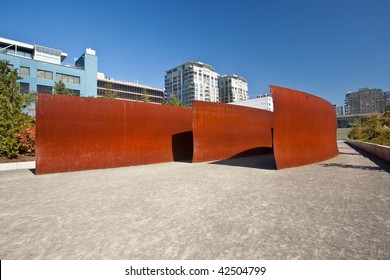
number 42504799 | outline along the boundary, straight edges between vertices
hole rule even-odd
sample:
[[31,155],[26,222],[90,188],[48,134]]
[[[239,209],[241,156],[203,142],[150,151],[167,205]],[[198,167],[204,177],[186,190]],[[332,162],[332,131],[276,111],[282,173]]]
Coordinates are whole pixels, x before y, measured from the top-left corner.
[[264,275],[266,271],[266,268],[264,267],[221,267],[218,271],[219,274],[226,275],[232,275],[230,276],[237,275],[260,275],[258,274]]

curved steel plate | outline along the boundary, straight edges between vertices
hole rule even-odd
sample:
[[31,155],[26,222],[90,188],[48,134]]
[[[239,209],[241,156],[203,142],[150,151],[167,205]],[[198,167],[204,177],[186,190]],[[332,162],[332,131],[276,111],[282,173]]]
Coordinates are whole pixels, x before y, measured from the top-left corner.
[[336,136],[337,128],[337,121],[335,111],[330,103],[325,100],[310,94],[290,89],[274,86],[270,86],[274,104],[274,116],[275,120],[274,135],[274,152],[276,164],[279,169],[304,165],[322,161],[334,157],[338,155],[337,140]]
[[146,103],[96,98],[84,98],[68,96],[37,94],[37,105],[36,172],[39,174],[126,166],[165,162],[192,156],[192,109],[183,108]]
[[268,148],[269,151],[272,147],[273,112],[241,106],[199,101],[192,102],[193,110],[193,124],[194,150],[193,161],[195,162],[227,159],[258,148]]

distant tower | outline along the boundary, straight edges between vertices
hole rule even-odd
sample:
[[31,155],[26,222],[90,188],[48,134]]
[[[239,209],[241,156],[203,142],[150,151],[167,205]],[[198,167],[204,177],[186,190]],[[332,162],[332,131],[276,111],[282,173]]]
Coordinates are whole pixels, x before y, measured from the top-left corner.
[[356,92],[348,92],[345,97],[345,112],[347,115],[352,114],[364,114],[380,112],[384,112],[386,107],[386,96],[384,92],[380,89],[361,88]]
[[227,103],[248,100],[248,84],[246,80],[242,77],[237,75],[221,75],[218,80],[219,90],[220,102]]
[[189,105],[193,100],[197,100],[215,102],[219,102],[218,75],[212,66],[201,62],[188,62],[166,71],[165,80],[165,89],[167,98],[174,96],[185,104]]

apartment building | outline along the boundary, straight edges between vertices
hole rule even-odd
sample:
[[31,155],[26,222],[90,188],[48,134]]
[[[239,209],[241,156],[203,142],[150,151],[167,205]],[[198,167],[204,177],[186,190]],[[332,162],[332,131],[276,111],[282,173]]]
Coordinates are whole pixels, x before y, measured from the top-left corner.
[[188,62],[166,71],[165,78],[165,89],[167,98],[174,96],[185,104],[189,105],[194,100],[215,102],[219,102],[218,74],[212,66],[201,62]]
[[228,103],[247,100],[248,98],[248,84],[246,80],[242,77],[237,75],[222,75],[218,78],[219,94],[219,99],[221,103]]
[[25,92],[34,91],[40,93],[45,93],[49,94],[53,93],[55,82],[60,81],[64,82],[65,86],[71,90],[75,95],[82,96],[96,96],[97,92],[97,76],[96,78],[98,60],[95,51],[91,49],[86,49],[84,54],[79,57],[73,66],[68,64],[62,65],[67,56],[66,53],[60,50],[37,45],[33,45],[4,38],[0,38],[0,60],[5,60],[11,69],[17,69],[19,76],[21,76],[20,85],[21,92]]
[[364,114],[373,113],[384,112],[386,107],[386,93],[379,89],[362,88],[355,92],[348,92],[345,97],[345,112],[347,115],[354,114]]
[[345,106],[339,105],[334,104],[333,107],[335,109],[337,117],[338,116],[345,115]]

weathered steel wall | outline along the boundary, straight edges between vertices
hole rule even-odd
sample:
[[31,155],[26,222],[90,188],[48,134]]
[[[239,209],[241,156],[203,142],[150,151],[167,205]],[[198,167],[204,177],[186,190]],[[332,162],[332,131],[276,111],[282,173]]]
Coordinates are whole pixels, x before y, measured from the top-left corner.
[[192,109],[144,103],[105,99],[72,97],[65,96],[38,94],[36,108],[37,127],[36,146],[36,173],[40,174],[115,167],[146,164],[186,159],[192,159]]
[[274,154],[277,167],[279,169],[304,165],[322,161],[334,157],[338,155],[337,140],[336,136],[337,128],[337,121],[335,111],[330,103],[325,100],[313,95],[290,89],[274,86],[270,86],[274,104],[274,116],[275,120],[274,133]]
[[305,93],[271,85],[275,111],[271,112],[254,108],[209,102],[193,101],[193,109],[115,100],[37,94],[36,173],[40,174],[136,165],[181,160],[205,161],[226,159],[239,156],[274,150],[276,164],[278,169],[303,165],[322,161],[338,155],[336,136],[336,114],[331,104],[321,98]]
[[268,111],[241,106],[198,101],[193,101],[193,126],[194,148],[193,162],[228,159],[232,157],[239,156],[251,151],[258,151],[265,148],[271,152],[272,146],[273,113]]

